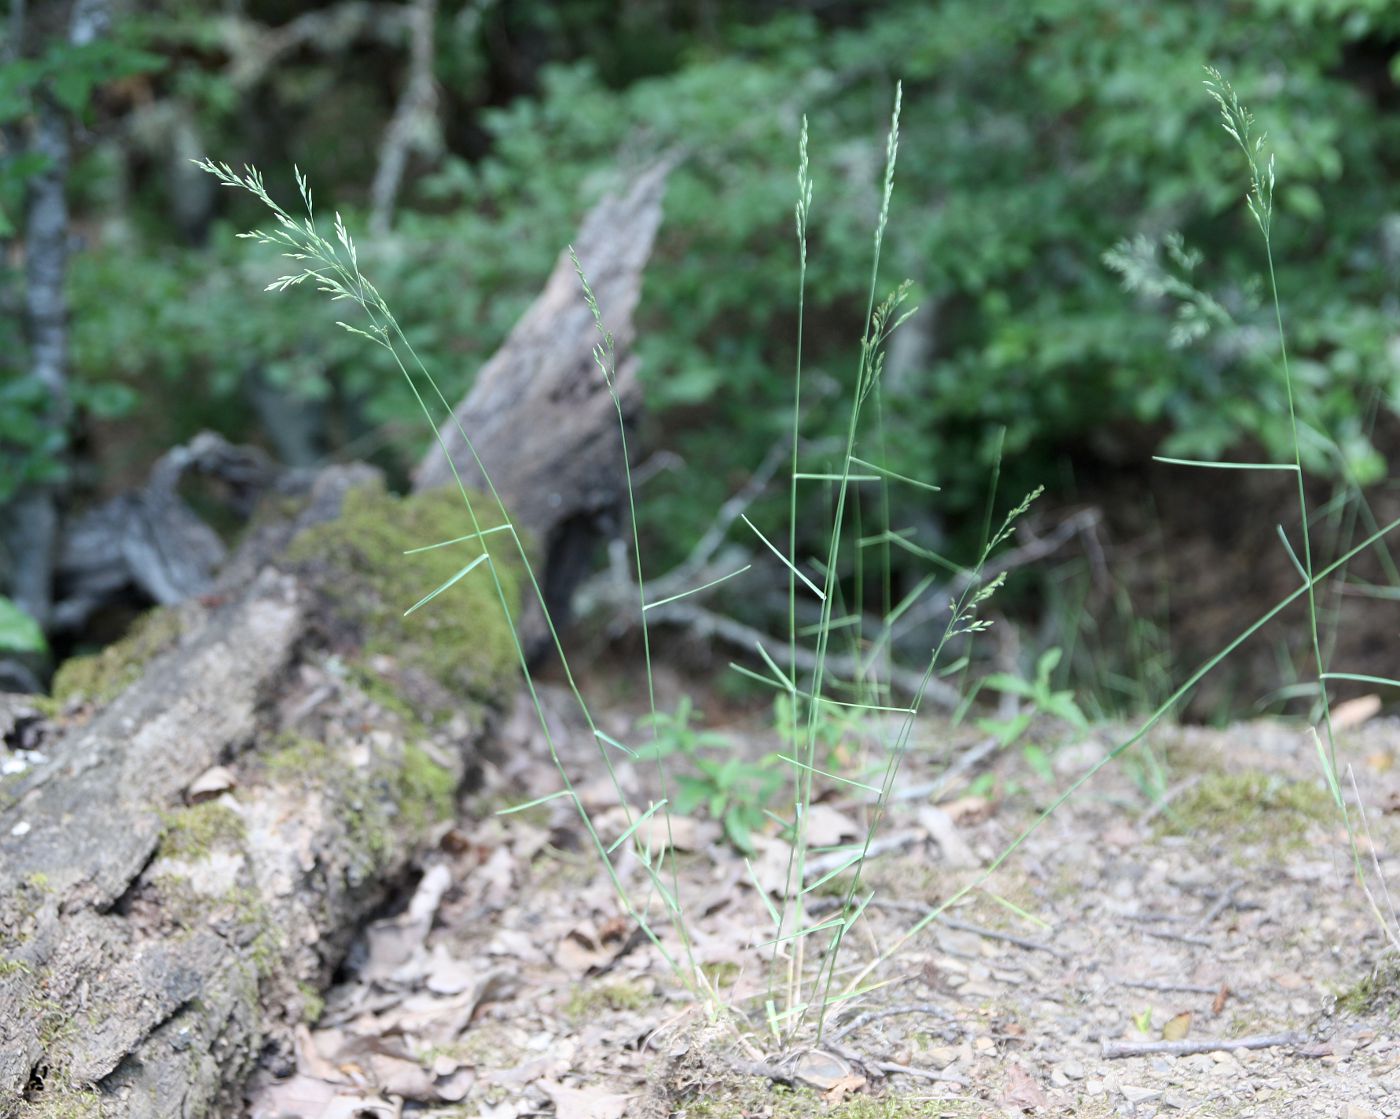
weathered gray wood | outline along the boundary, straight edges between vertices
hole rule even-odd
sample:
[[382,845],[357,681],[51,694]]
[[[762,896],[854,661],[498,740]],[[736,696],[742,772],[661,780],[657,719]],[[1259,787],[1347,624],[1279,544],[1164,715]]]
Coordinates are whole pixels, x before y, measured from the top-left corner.
[[[403,877],[432,834],[433,816],[463,779],[482,734],[481,716],[458,715],[433,732],[376,705],[353,682],[323,667],[315,575],[264,568],[250,581],[166,612],[180,630],[127,689],[93,715],[71,714],[72,726],[35,729],[33,701],[7,700],[0,708],[0,759],[26,760],[30,768],[0,781],[0,1117],[48,1115],[65,1107],[131,1119],[240,1113],[242,1083],[257,1061],[289,1047],[291,1029],[342,957],[356,928]],[[254,534],[244,550],[247,562],[282,547],[291,528],[333,516],[348,485],[367,476],[365,470],[335,469],[319,479],[300,515]],[[201,802],[191,786],[217,764],[224,773]]]
[[[414,480],[416,491],[453,483],[452,464],[470,488],[485,489],[471,449],[484,465],[513,518],[542,548],[551,610],[560,613],[585,569],[578,560],[588,555],[591,537],[600,531],[615,531],[626,490],[617,409],[593,357],[593,346],[601,340],[570,257],[563,252],[544,289],[477,376],[470,391],[441,430],[442,447],[434,446],[421,462]],[[643,274],[660,222],[668,164],[657,165],[640,174],[625,193],[599,202],[582,226],[574,246],[616,347],[616,386],[626,423],[633,424],[641,404],[636,361],[630,352],[635,333],[633,321]]]
[[[181,794],[204,770],[253,741],[262,694],[283,671],[302,628],[302,610],[294,581],[269,571],[242,600],[215,611],[187,610],[185,638],[150,664],[141,679],[89,722],[44,748],[48,759],[5,785],[0,827],[0,1114],[21,1114],[26,1092],[33,1101],[98,1084],[126,1061],[144,1061],[147,1041],[160,1026],[198,999],[205,1010],[235,1017],[226,998],[211,997],[246,965],[213,928],[195,928],[182,937],[125,909],[123,899],[140,884],[164,830],[164,814],[181,806]],[[256,1038],[257,984],[254,980],[241,1009],[244,1047]],[[176,1113],[130,1110],[126,1114]]]
[[229,556],[219,536],[192,511],[179,494],[179,487],[186,474],[197,474],[219,481],[229,492],[237,511],[246,513],[277,476],[276,468],[259,449],[231,444],[213,432],[202,432],[188,443],[171,449],[155,462],[145,486],[120,495],[81,515],[65,531],[56,574],[63,592],[53,611],[53,629],[79,630],[91,614],[132,587],[157,604],[170,605],[206,591]]
[[[36,736],[31,713],[7,702],[0,713],[9,758],[23,736],[31,768],[0,780],[0,1119],[83,1105],[123,1119],[238,1113],[241,1083],[257,1060],[286,1049],[310,991],[324,985],[359,924],[424,849],[429,794],[405,773],[428,771],[439,792],[460,785],[482,733],[481,714],[459,715],[437,730],[405,723],[324,664],[335,623],[320,616],[315,564],[278,572],[275,561],[297,530],[335,515],[348,488],[365,479],[365,471],[345,467],[317,477],[300,515],[257,525],[221,577],[208,584],[202,562],[191,583],[166,588],[174,599],[206,585],[213,591],[169,609],[180,632],[115,699]],[[544,546],[549,587],[565,600],[576,575],[579,538],[608,521],[624,495],[617,410],[591,355],[596,329],[566,255],[543,292],[457,410],[519,525]],[[577,247],[618,347],[617,388],[629,423],[638,404],[631,318],[659,219],[666,168],[657,167],[589,215]],[[452,476],[440,454],[419,469],[418,489],[444,484]],[[444,435],[469,484],[480,480],[453,428]],[[191,787],[215,765],[224,769],[207,802],[197,803]],[[151,555],[144,569],[180,580],[182,568]],[[173,499],[178,460],[152,481]]]

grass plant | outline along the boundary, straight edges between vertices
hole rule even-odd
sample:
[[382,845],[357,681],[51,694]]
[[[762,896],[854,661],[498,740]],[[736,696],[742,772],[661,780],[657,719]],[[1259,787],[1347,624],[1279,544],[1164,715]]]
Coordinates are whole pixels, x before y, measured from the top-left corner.
[[[821,1034],[831,1009],[867,990],[879,968],[948,908],[985,883],[1045,820],[1101,770],[1138,744],[1203,678],[1261,628],[1300,599],[1306,602],[1323,728],[1318,750],[1333,801],[1352,827],[1341,784],[1327,701],[1327,682],[1345,679],[1395,686],[1400,682],[1327,671],[1319,615],[1319,588],[1396,528],[1358,511],[1350,518],[1366,535],[1324,566],[1316,564],[1303,473],[1303,425],[1290,367],[1272,254],[1274,170],[1248,114],[1224,78],[1212,70],[1206,88],[1220,107],[1223,125],[1245,153],[1250,177],[1248,207],[1263,237],[1280,341],[1280,372],[1294,435],[1294,462],[1229,463],[1163,459],[1191,468],[1288,470],[1298,479],[1299,546],[1280,533],[1298,571],[1299,585],[1156,704],[1138,728],[1074,781],[975,878],[838,981],[842,944],[871,902],[861,874],[898,779],[922,700],[950,647],[986,629],[983,609],[1005,576],[984,574],[1039,490],[996,519],[990,501],[982,546],[971,566],[957,566],[944,622],[910,697],[899,699],[887,674],[892,629],[920,597],[939,593],[938,573],[951,565],[889,524],[887,493],[895,485],[935,491],[930,482],[897,474],[882,464],[881,384],[886,342],[909,314],[907,283],[879,299],[881,256],[895,181],[902,95],[897,90],[885,148],[885,166],[872,246],[865,333],[848,386],[846,435],[836,457],[819,464],[805,461],[803,441],[803,344],[809,232],[814,196],[805,119],[799,139],[796,207],[798,331],[787,486],[788,522],[782,531],[745,520],[747,527],[786,567],[787,651],[757,646],[758,667],[734,667],[775,694],[791,791],[786,811],[771,814],[792,839],[784,892],[775,905],[760,887],[772,924],[766,1022],[780,1045]],[[562,785],[554,797],[570,798],[623,906],[685,984],[719,1010],[723,997],[693,956],[672,844],[656,851],[641,840],[640,825],[658,814],[669,823],[677,794],[692,801],[694,791],[666,763],[701,741],[685,719],[658,714],[647,613],[659,603],[649,601],[630,472],[628,506],[652,744],[623,744],[598,729],[552,622],[549,628],[566,681],[616,784],[616,754],[658,765],[661,799],[633,815],[618,787],[629,824],[612,844],[598,834],[557,751],[518,637],[515,653]],[[415,353],[382,295],[360,271],[354,241],[337,213],[329,239],[319,231],[308,183],[298,171],[297,184],[306,216],[295,218],[270,197],[259,172],[205,161],[199,165],[227,186],[251,192],[272,211],[276,227],[246,235],[291,257],[298,269],[268,285],[278,292],[309,282],[333,299],[359,305],[369,324],[340,326],[389,351],[435,434],[454,420],[452,407]],[[456,540],[424,543],[459,547],[466,557],[455,575],[418,601],[422,607],[462,578],[490,578],[507,619],[512,611],[493,548],[505,546],[525,573],[526,589],[544,607],[540,585],[509,514],[466,430],[459,432],[495,505],[494,524],[483,525],[459,476],[457,482],[472,531]],[[839,866],[809,882],[808,814],[821,788],[834,785],[873,794],[865,837],[845,849]],[[833,714],[870,718],[886,726],[883,766],[858,780],[826,769]],[[620,438],[627,440],[615,384],[615,346],[583,269],[575,257],[583,293],[599,330],[594,359],[617,404]],[[889,552],[896,547],[923,556],[931,573],[896,603],[889,574]],[[798,520],[800,486],[812,483],[828,487],[830,519],[819,534]],[[1042,661],[1033,698],[1082,723],[1074,697],[1050,688],[1052,662]],[[635,897],[619,875],[616,858],[624,844],[632,848],[650,883],[646,898]],[[798,603],[813,597],[820,619],[811,631],[814,668],[803,676],[796,669],[798,647],[810,635]],[[829,895],[832,881],[843,881],[839,908],[812,919],[807,895]],[[847,642],[859,670],[841,679],[831,670],[833,641]],[[815,560],[799,556],[799,539],[825,538],[824,554]],[[879,584],[873,631],[866,628],[865,584]],[[872,501],[855,501],[855,486],[878,486]],[[740,822],[742,835],[751,834],[760,817],[748,811]]]

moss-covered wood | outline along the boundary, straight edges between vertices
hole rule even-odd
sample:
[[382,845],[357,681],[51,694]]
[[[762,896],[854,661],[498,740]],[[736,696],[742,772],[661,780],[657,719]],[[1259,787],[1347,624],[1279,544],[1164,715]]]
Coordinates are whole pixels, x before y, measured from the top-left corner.
[[[338,965],[358,924],[399,884],[453,812],[490,708],[512,684],[517,655],[489,572],[474,572],[406,621],[401,612],[468,562],[459,548],[434,549],[419,562],[404,551],[469,532],[460,498],[443,492],[399,500],[373,485],[337,491],[341,520],[303,528],[276,566],[244,563],[261,574],[211,600],[154,613],[119,647],[71,666],[41,753],[47,760],[5,780],[0,797],[0,1119],[62,1115],[146,1116],[237,1112],[241,1082],[257,1060],[289,1051],[292,1026],[315,1016],[317,993]],[[216,764],[232,775],[205,795],[190,794],[195,780]],[[514,566],[498,566],[507,600],[516,596]]]

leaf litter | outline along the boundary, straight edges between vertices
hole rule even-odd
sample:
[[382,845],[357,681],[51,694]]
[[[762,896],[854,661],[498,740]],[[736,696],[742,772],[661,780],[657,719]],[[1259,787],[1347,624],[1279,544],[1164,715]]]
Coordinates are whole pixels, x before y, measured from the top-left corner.
[[[1168,727],[1149,740],[1177,777],[1197,780],[1165,806],[1115,766],[1055,813],[991,879],[909,942],[876,976],[876,988],[831,1012],[824,1041],[783,1053],[763,1027],[772,923],[753,882],[775,890],[787,871],[787,846],[777,835],[756,833],[753,870],[704,815],[649,823],[644,843],[674,847],[691,957],[730,1012],[717,1018],[695,1003],[622,909],[565,798],[505,817],[491,811],[554,792],[558,776],[519,712],[502,727],[509,744],[434,853],[400,913],[366,927],[316,1021],[298,1028],[294,1076],[257,1075],[247,1093],[254,1119],[372,1116],[597,1119],[817,1114],[875,1116],[1125,1115],[1400,1116],[1400,997],[1380,924],[1356,881],[1341,819],[1307,811],[1298,789],[1324,789],[1311,739],[1294,726],[1259,722],[1218,730]],[[938,796],[893,801],[862,883],[876,898],[847,939],[843,963],[859,966],[941,900],[974,879],[1052,798],[1057,788],[1013,751],[989,758],[975,795],[968,774]],[[1400,770],[1400,720],[1368,715],[1341,732],[1340,751],[1357,760],[1370,837],[1366,866],[1393,880],[1400,861]],[[604,778],[589,734],[557,715],[556,737],[606,843],[620,835],[653,793],[640,765],[618,765],[627,807]],[[935,782],[957,752],[975,745],[970,734],[930,720],[916,737],[900,786]],[[867,805],[834,797],[813,804],[810,823],[824,847],[860,838]],[[638,859],[619,847],[618,873],[675,957],[685,956]],[[1056,751],[1053,737],[1042,737],[1061,786],[1114,744],[1103,728]],[[1233,830],[1216,802],[1190,798],[1203,787],[1261,799],[1239,810],[1250,826]],[[759,730],[738,726],[760,757],[772,748]],[[616,738],[633,732],[632,719],[614,714]],[[817,892],[812,909],[839,904]]]

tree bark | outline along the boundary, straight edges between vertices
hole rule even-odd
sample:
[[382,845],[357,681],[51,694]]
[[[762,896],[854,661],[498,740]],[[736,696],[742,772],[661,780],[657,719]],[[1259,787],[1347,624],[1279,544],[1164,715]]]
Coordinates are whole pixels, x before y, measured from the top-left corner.
[[[25,259],[25,322],[29,348],[30,375],[43,387],[48,398],[47,423],[66,430],[72,408],[69,395],[67,277],[69,221],[66,188],[71,152],[68,117],[45,88],[36,92],[29,152],[46,161],[27,183],[24,245]],[[8,538],[13,562],[10,593],[17,604],[45,627],[48,623],[52,600],[53,563],[58,543],[57,497],[51,484],[30,484],[13,498]],[[107,0],[75,0],[67,21],[66,38],[72,45],[83,46],[105,33],[109,22]],[[25,3],[12,4],[11,32],[17,52],[26,50]]]
[[242,1082],[258,1060],[275,1067],[290,1051],[292,1029],[339,962],[356,927],[388,896],[435,833],[440,812],[467,775],[482,737],[485,714],[456,714],[431,731],[370,698],[359,679],[327,667],[327,635],[334,632],[313,573],[264,565],[264,553],[333,511],[349,487],[365,479],[363,468],[337,468],[321,476],[300,517],[256,532],[232,571],[259,570],[245,585],[164,611],[148,624],[147,648],[160,647],[128,687],[94,713],[84,707],[46,723],[33,699],[0,696],[0,758],[11,775],[0,782],[0,1115],[8,1119],[81,1104],[121,1117],[225,1114],[240,1111]]
[[[318,474],[298,513],[260,518],[209,592],[159,611],[130,641],[143,656],[114,696],[54,709],[53,701],[0,698],[0,1119],[82,1108],[114,1118],[238,1113],[243,1082],[256,1063],[275,1070],[290,1060],[292,1031],[342,958],[356,929],[405,879],[439,830],[442,806],[467,779],[484,738],[489,701],[430,726],[414,719],[415,704],[382,700],[339,610],[348,593],[333,568],[282,560],[302,532],[337,516],[347,495],[376,472],[350,465]],[[566,257],[458,413],[469,430],[480,435],[498,484],[525,530],[554,545],[613,510],[623,494],[616,409],[591,358],[594,324]],[[629,418],[637,404],[634,360],[625,356],[641,274],[659,219],[664,167],[643,175],[624,199],[607,201],[591,214],[579,240],[581,258],[619,344],[618,386]],[[147,490],[173,494],[173,478],[202,443],[170,454]],[[444,463],[428,460],[419,475],[420,488],[451,478]],[[400,683],[412,681],[407,649],[400,660]],[[274,485],[274,503],[286,503],[286,478]]]
[[[617,407],[592,354],[601,339],[568,252],[559,257],[545,288],[477,376],[469,392],[440,431],[441,443],[420,462],[414,484],[415,491],[451,484],[455,470],[470,488],[486,489],[478,458],[516,525],[531,536],[544,555],[546,601],[553,617],[563,617],[571,594],[587,570],[593,545],[601,535],[616,535],[627,492]],[[640,173],[625,194],[602,200],[586,218],[574,247],[615,345],[615,387],[625,424],[634,426],[641,404],[636,359],[631,352],[642,277],[660,223],[663,192],[670,165],[662,162]],[[538,645],[538,621],[527,635]]]

